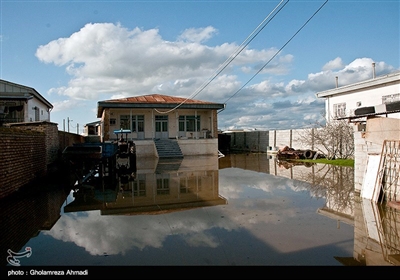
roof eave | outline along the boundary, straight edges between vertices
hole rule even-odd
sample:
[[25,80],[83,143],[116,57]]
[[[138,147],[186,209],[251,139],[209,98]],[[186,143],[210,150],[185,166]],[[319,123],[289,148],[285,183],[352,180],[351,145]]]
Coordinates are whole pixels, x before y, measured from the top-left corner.
[[171,109],[179,107],[179,109],[198,109],[217,110],[225,108],[225,104],[216,103],[202,104],[190,104],[188,103],[184,104],[162,103],[143,103],[139,104],[135,103],[120,103],[102,102],[98,102],[98,109],[97,118],[101,118],[102,113],[105,108],[113,108],[136,109]]
[[380,86],[386,86],[387,84],[398,83],[399,83],[400,79],[400,72],[396,72],[385,76],[377,77],[373,79],[359,82],[354,84],[347,85],[324,91],[316,93],[316,97],[319,98],[325,98],[341,94],[347,94],[356,91],[363,90],[367,88],[375,87]]

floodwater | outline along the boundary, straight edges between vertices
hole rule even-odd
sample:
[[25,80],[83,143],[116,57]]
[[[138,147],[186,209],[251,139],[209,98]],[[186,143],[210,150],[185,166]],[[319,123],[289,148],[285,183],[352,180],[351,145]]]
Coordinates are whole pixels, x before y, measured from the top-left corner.
[[[388,251],[383,252],[379,245],[371,249],[370,232],[364,210],[374,211],[378,208],[355,198],[353,168],[314,164],[298,165],[276,161],[273,156],[266,154],[229,154],[224,157],[186,157],[182,160],[162,161],[151,158],[137,159],[137,170],[127,178],[119,178],[115,185],[90,185],[90,180],[83,186],[70,186],[64,181],[51,180],[42,183],[37,191],[23,191],[2,200],[0,205],[1,225],[1,259],[3,266],[33,267],[38,266],[208,266],[308,266],[393,265],[386,260],[392,253]],[[367,250],[374,251],[374,260],[368,260]],[[391,212],[395,220],[399,220],[397,212]]]

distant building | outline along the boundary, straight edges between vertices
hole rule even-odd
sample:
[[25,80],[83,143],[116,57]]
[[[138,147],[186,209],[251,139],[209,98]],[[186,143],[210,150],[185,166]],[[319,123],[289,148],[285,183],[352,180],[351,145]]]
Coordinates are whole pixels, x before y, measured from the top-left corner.
[[38,92],[34,88],[18,84],[3,80],[0,80],[0,126],[11,123],[31,122],[40,121],[50,121],[50,113],[54,106],[48,101]]
[[329,121],[334,119],[353,118],[358,116],[375,115],[390,115],[391,118],[400,118],[400,72],[396,72],[390,74],[378,77],[373,77],[368,80],[348,85],[317,93],[316,97],[325,99],[325,106],[326,120]]
[[84,130],[83,134],[86,136],[93,135],[99,135],[99,127],[101,122],[100,121],[96,121],[94,122],[88,123],[84,126]]

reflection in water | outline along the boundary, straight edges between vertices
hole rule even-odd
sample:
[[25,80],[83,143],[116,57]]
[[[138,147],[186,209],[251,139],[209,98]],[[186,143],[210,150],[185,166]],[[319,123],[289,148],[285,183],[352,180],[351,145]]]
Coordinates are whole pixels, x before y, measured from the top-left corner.
[[[24,251],[26,243],[33,237],[37,236],[41,232],[51,230],[61,217],[60,213],[60,209],[66,198],[68,193],[60,183],[56,185],[46,182],[50,186],[45,190],[40,190],[40,184],[35,191],[16,192],[8,197],[1,199],[0,206],[0,219],[1,223],[0,234],[0,253],[1,265],[7,265],[8,250],[15,252]],[[26,259],[19,259],[23,263]]]
[[378,204],[368,199],[357,197],[354,204],[355,211],[354,216],[356,221],[355,226],[355,240],[354,259],[359,263],[363,265],[400,265],[400,211],[385,204]]
[[[100,189],[87,184],[82,186],[73,193],[74,200],[64,207],[64,212],[74,212],[92,210],[101,210],[101,215],[136,214],[154,214],[167,213],[192,208],[226,204],[226,199],[219,196],[218,185],[218,179],[217,158],[198,157],[195,159],[179,159],[159,160],[156,158],[146,158],[141,160],[139,165],[145,166],[144,169],[139,168],[134,176],[127,180],[124,175],[120,177],[117,185],[104,186]],[[188,168],[184,166],[192,164],[196,161],[196,169]],[[156,166],[151,170],[149,166]]]
[[138,159],[136,172],[129,177],[119,178],[116,185],[90,185],[90,179],[86,185],[74,188],[68,194],[63,191],[31,194],[16,200],[5,199],[0,205],[2,215],[1,248],[3,261],[6,265],[6,252],[8,248],[18,253],[28,246],[32,248],[32,256],[21,261],[22,265],[254,265],[398,265],[399,245],[398,210],[367,203],[354,194],[353,168],[317,164],[311,165],[292,165],[278,164],[273,157],[266,154],[241,154],[222,157],[186,157],[179,161],[160,162],[156,159]]

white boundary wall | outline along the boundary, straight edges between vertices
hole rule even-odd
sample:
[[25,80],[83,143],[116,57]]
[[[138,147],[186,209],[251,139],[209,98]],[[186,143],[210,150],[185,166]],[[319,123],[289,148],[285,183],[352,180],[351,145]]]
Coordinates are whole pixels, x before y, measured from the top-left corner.
[[280,148],[287,146],[291,148],[298,149],[305,149],[316,150],[316,148],[325,149],[322,147],[316,147],[313,145],[310,146],[304,145],[300,139],[300,136],[307,133],[312,129],[292,129],[288,130],[282,130],[260,131],[241,131],[225,133],[231,136],[230,145],[230,149],[233,151],[266,152],[276,151]]

